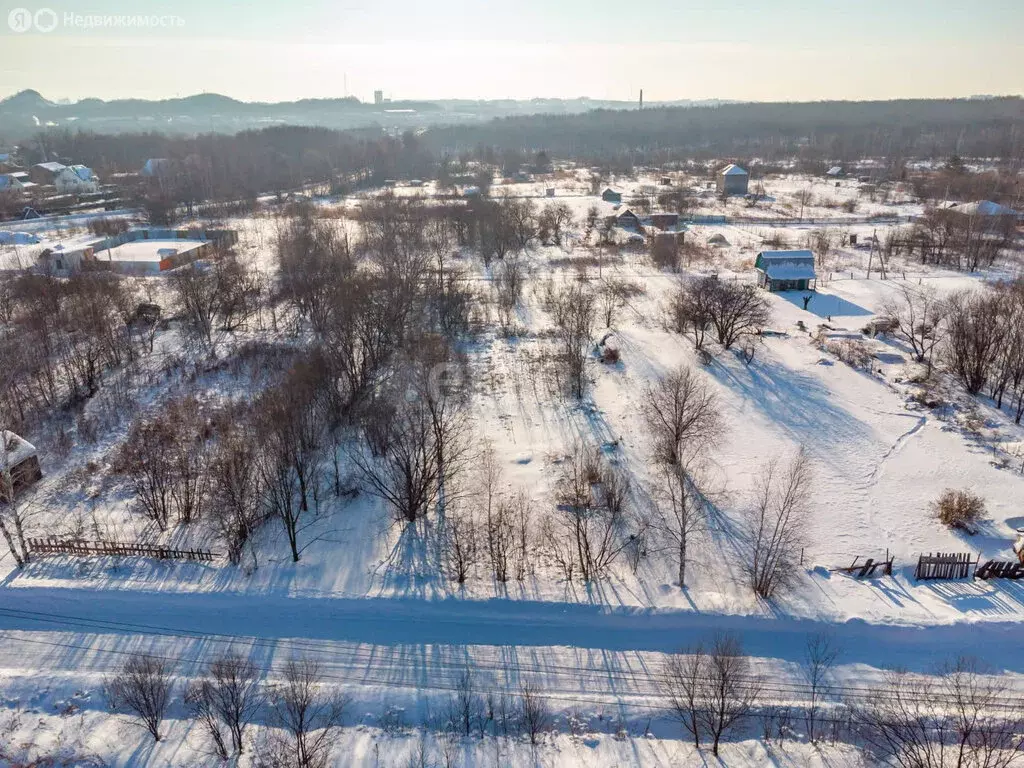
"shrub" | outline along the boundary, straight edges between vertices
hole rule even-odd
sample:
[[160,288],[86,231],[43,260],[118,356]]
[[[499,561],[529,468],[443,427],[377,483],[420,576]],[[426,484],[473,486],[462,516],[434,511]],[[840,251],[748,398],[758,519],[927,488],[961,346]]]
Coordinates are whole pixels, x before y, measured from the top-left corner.
[[964,490],[946,489],[932,505],[936,516],[943,524],[953,528],[959,528],[974,533],[973,524],[979,521],[985,514],[985,507],[984,500],[979,496],[969,491]]
[[828,340],[822,345],[825,350],[853,368],[860,370],[869,370],[872,363],[872,355],[862,343],[849,339]]

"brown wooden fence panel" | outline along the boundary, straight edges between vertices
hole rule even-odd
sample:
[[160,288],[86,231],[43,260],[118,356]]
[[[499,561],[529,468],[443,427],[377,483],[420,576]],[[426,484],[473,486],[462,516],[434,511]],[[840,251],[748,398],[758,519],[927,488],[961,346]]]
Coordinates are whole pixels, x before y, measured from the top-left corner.
[[968,577],[971,573],[971,566],[975,564],[970,553],[930,553],[926,555],[921,555],[915,572],[915,579],[919,580],[942,579],[959,579]]
[[44,539],[29,539],[29,548],[32,553],[39,555],[64,554],[79,556],[124,556],[211,562],[218,555],[208,550],[194,549],[182,550],[161,546],[155,546],[133,543],[105,542],[106,541],[91,542],[79,540],[60,540],[52,537]]

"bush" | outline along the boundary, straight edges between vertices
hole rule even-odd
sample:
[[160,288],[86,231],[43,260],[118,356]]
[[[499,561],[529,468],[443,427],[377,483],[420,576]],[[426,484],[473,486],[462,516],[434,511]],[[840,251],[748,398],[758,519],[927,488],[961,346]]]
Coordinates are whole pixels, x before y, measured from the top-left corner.
[[969,491],[963,490],[946,489],[932,505],[936,516],[943,524],[953,528],[959,528],[974,533],[973,525],[985,515],[985,507],[984,500],[979,496]]
[[825,351],[833,355],[846,364],[857,370],[870,370],[872,363],[872,353],[860,342],[848,339],[840,340],[828,340],[822,345]]

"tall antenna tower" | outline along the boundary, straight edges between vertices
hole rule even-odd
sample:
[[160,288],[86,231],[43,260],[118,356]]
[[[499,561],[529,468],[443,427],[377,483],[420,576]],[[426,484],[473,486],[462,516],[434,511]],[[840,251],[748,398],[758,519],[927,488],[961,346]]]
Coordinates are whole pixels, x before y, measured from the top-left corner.
[[641,87],[639,94],[639,109],[643,110],[643,90]]

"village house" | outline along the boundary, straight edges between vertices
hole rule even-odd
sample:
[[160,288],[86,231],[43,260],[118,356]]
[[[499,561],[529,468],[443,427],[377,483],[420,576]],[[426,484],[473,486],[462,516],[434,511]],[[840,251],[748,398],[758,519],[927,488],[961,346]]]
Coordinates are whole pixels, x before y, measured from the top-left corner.
[[20,493],[41,479],[42,474],[35,446],[9,430],[0,430],[0,503],[9,502]]
[[660,230],[674,230],[678,227],[680,218],[678,213],[672,212],[655,212],[650,214],[650,219],[651,225]]
[[99,179],[91,169],[83,165],[73,165],[62,168],[54,178],[54,183],[58,193],[63,194],[82,194],[95,193],[99,191]]
[[748,193],[749,173],[738,165],[733,164],[729,164],[718,174],[717,181],[717,189],[720,194],[725,195],[744,195]]
[[21,193],[29,191],[37,185],[30,181],[29,173],[22,171],[20,172],[15,172],[0,174],[0,192],[10,192]]
[[601,197],[603,201],[616,204],[620,204],[622,201],[622,193],[614,190],[609,187],[602,192]]
[[59,243],[43,249],[37,259],[38,268],[41,273],[59,277],[68,277],[81,271],[83,264],[94,259],[95,249],[105,241],[105,237],[93,236],[88,236]]
[[1014,221],[1021,218],[1021,214],[1009,207],[987,200],[965,203],[956,203],[949,206],[948,211],[967,217],[977,217],[983,221],[994,222],[1000,220]]
[[58,162],[44,162],[32,166],[30,170],[30,178],[33,183],[40,185],[54,185],[56,177],[66,166]]
[[615,215],[615,223],[620,227],[633,230],[639,232],[643,232],[643,226],[638,216],[628,208]]
[[809,250],[785,250],[783,251],[763,251],[758,254],[755,263],[759,286],[773,292],[795,290],[814,290],[816,283],[816,274],[814,266],[814,254]]

